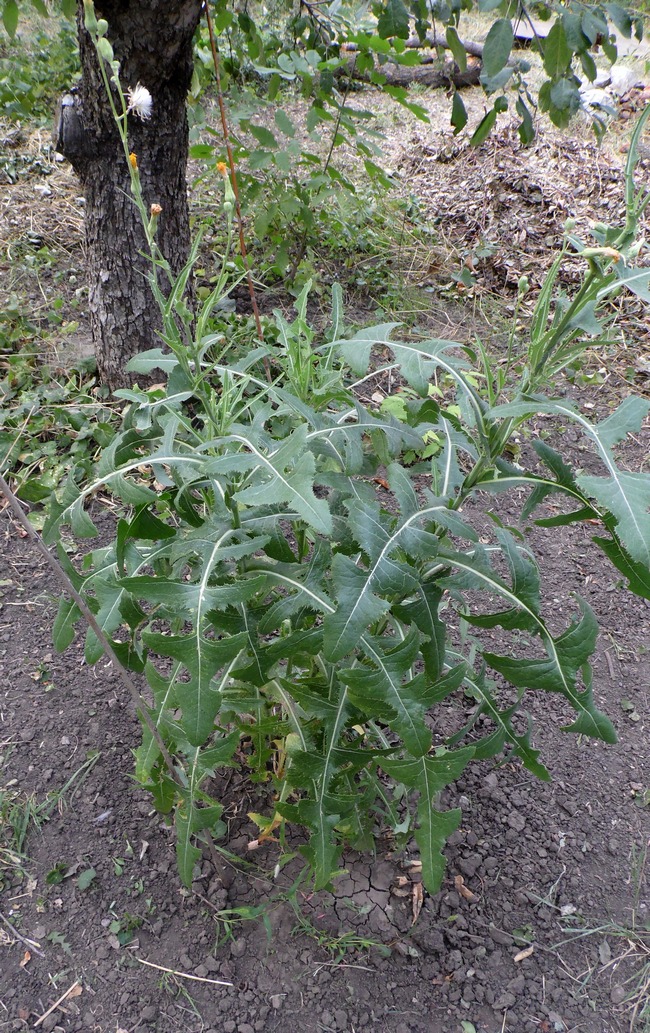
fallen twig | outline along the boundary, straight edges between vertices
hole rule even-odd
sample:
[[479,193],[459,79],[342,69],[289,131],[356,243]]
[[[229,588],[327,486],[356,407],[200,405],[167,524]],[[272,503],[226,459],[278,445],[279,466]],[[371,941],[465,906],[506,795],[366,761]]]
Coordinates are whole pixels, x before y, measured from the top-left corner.
[[153,963],[136,956],[136,960],[142,964],[177,977],[210,984],[231,987],[235,984],[225,981],[212,979],[205,977],[201,977],[187,973],[182,972]]
[[35,942],[20,934],[12,924],[1,911],[0,914],[0,919],[16,938],[19,941],[25,945],[30,950],[42,957],[45,957],[44,952],[40,950]]
[[36,1028],[71,995],[75,991],[77,987],[81,988],[81,980],[76,980],[65,993],[40,1016],[34,1024],[34,1028]]

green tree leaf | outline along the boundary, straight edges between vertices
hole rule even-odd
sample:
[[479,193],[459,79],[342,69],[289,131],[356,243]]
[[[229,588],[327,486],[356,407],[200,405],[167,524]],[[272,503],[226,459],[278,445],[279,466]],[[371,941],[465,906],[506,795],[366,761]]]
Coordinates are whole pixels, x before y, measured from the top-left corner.
[[522,144],[526,146],[533,142],[535,135],[532,116],[530,111],[520,96],[516,102],[516,110],[522,120],[517,129]]
[[565,29],[562,21],[558,19],[552,27],[543,43],[542,47],[544,68],[551,79],[555,80],[566,74],[570,67],[573,52],[567,40]]
[[454,91],[452,102],[451,124],[454,128],[454,135],[458,134],[466,126],[468,119],[467,111],[459,91]]
[[626,38],[630,38],[632,33],[632,21],[629,12],[615,3],[608,3],[604,6],[608,16],[622,36]]
[[568,120],[579,110],[581,103],[578,81],[572,78],[561,78],[552,84],[549,95],[550,99],[549,112],[554,123],[559,126],[564,126],[568,124]]
[[251,133],[263,148],[269,148],[273,150],[277,149],[278,145],[275,136],[267,127],[250,124],[249,129]]
[[296,128],[294,123],[283,109],[280,108],[276,110],[274,117],[276,124],[283,134],[293,138],[296,132]]
[[496,75],[506,66],[511,52],[514,39],[513,30],[510,20],[506,18],[496,19],[490,28],[483,47],[482,64],[482,75],[489,79]]
[[483,118],[475,130],[470,140],[470,144],[475,147],[479,146],[486,140],[495,124],[497,119],[497,112],[493,107]]
[[600,36],[603,37],[602,42],[604,47],[605,41],[609,39],[609,31],[605,14],[603,11],[597,8],[587,8],[584,12],[582,18],[582,29],[592,45],[596,44]]
[[[445,31],[446,41],[460,72],[464,72],[467,67],[467,53],[462,43],[454,26],[448,26]],[[456,91],[454,94],[454,100],[458,95]],[[452,118],[452,124],[455,124]]]
[[385,4],[377,21],[377,29],[379,36],[383,39],[394,37],[409,39],[409,16],[408,11],[402,0],[386,0]]
[[3,24],[8,35],[12,38],[16,35],[19,14],[17,0],[5,0],[3,8]]

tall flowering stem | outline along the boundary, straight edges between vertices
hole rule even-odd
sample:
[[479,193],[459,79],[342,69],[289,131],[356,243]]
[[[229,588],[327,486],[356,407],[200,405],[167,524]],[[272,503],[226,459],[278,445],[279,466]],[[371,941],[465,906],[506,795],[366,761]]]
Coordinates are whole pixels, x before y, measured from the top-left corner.
[[[155,277],[157,264],[167,265],[154,239],[155,224],[152,224],[143,196],[136,154],[130,151],[128,139],[128,116],[132,113],[147,121],[150,117],[153,103],[149,91],[139,83],[125,94],[119,78],[120,64],[115,58],[112,46],[106,35],[109,24],[103,19],[96,17],[93,0],[84,0],[84,24],[92,39],[98,56],[99,69],[106,91],[107,98],[118,130],[131,180],[131,190],[134,201],[140,213],[149,249],[154,260],[153,268]],[[172,272],[166,268],[169,276]],[[107,68],[111,70],[110,77]]]
[[[187,264],[179,276],[175,277],[156,240],[159,218],[164,214],[161,205],[155,202],[147,206],[143,195],[137,153],[130,150],[128,138],[128,119],[134,115],[146,121],[152,116],[153,100],[147,88],[138,83],[125,92],[120,81],[120,64],[115,58],[111,44],[107,37],[108,23],[95,15],[94,0],[83,0],[85,26],[91,36],[98,55],[100,72],[124,152],[130,179],[132,197],[140,215],[151,262],[151,285],[162,315],[165,342],[174,353],[187,377],[193,379],[197,390],[202,390],[202,402],[216,425],[218,421],[211,390],[204,386],[210,365],[202,365],[203,343],[209,331],[208,323],[215,304],[226,291],[228,275],[226,265],[232,246],[234,210],[239,211],[238,199],[229,179],[226,165],[219,169],[224,179],[224,211],[227,223],[227,241],[218,282],[198,313],[191,313],[184,305],[182,300],[185,286],[198,253],[200,235],[196,238]],[[159,269],[163,270],[169,281],[170,288],[166,297],[161,290],[158,281]],[[254,307],[260,340],[263,336],[256,303]]]

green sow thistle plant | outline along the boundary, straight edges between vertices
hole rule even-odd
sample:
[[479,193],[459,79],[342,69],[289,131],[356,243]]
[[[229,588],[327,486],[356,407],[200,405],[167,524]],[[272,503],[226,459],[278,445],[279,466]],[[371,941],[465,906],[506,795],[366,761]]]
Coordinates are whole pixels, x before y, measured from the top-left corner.
[[[571,298],[555,294],[559,258],[538,300],[526,353],[495,369],[482,353],[486,391],[478,392],[467,355],[456,342],[392,340],[396,324],[376,326],[347,337],[341,334],[341,292],[334,287],[331,327],[318,344],[306,316],[308,288],[300,295],[293,324],[277,315],[279,345],[257,348],[233,366],[224,361],[219,340],[206,329],[210,311],[227,286],[224,276],[193,323],[181,300],[197,249],[181,276],[173,282],[150,232],[153,289],[162,309],[164,347],[142,354],[129,363],[135,373],[163,370],[165,386],[120,392],[129,402],[121,431],[105,450],[93,476],[79,484],[72,475],[51,505],[43,534],[52,543],[65,523],[82,538],[97,533],[84,505],[101,490],[124,503],[113,542],[90,553],[79,573],[59,546],[60,560],[126,667],[145,674],[150,690],[149,719],[136,755],[136,778],[175,825],[179,874],[188,886],[201,853],[197,840],[223,832],[215,775],[227,766],[244,765],[253,780],[269,783],[270,813],[257,817],[263,837],[284,836],[286,822],[307,831],[305,854],[318,889],[335,877],[344,846],[369,847],[378,828],[389,829],[402,843],[413,831],[421,853],[424,885],[433,892],[441,885],[444,841],[459,823],[460,811],[439,809],[439,793],[473,761],[497,755],[507,744],[535,776],[550,778],[518,715],[526,689],[562,694],[576,713],[564,730],[615,742],[614,726],[593,702],[589,662],[598,635],[595,617],[586,602],[577,598],[575,619],[556,635],[540,609],[540,574],[521,532],[495,524],[493,541],[484,545],[463,509],[476,493],[528,488],[521,518],[527,520],[549,495],[565,496],[566,513],[537,521],[542,527],[596,520],[603,531],[594,539],[636,592],[650,599],[650,478],[619,469],[612,449],[629,431],[638,431],[650,405],[630,397],[602,423],[592,424],[570,405],[535,393],[585,346],[585,334],[599,332],[596,313],[625,285],[649,301],[649,271],[633,268],[637,224],[650,195],[634,192],[633,173],[641,122],[632,143],[627,171],[627,223],[622,229],[600,227],[595,248],[568,238],[587,264],[581,285]],[[575,473],[560,455],[531,431],[538,462],[530,471],[503,458],[514,432],[540,412],[574,421],[595,445],[602,471],[599,475]],[[359,401],[357,388],[373,367],[373,349],[392,355],[390,366],[410,388],[405,421],[371,411]],[[435,706],[454,697],[473,705],[451,738],[436,731]],[[512,643],[493,653],[457,632],[459,624],[500,630]],[[80,611],[74,601],[62,601],[54,630],[59,649],[70,643]],[[436,456],[415,468],[403,465],[402,453],[419,449],[433,431],[442,445]],[[126,105],[113,64],[113,82],[123,106],[118,120],[128,155]],[[86,659],[95,664],[103,650],[92,629],[86,636]],[[435,376],[444,378],[445,404],[429,396]],[[147,225],[151,225],[136,183],[134,196]],[[168,297],[158,285],[163,274],[171,279]],[[503,681],[514,689],[502,702]]]

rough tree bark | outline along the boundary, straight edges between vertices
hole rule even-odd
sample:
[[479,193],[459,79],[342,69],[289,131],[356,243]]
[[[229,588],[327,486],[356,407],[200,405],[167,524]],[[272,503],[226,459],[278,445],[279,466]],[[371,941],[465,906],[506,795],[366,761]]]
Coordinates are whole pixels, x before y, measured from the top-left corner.
[[[84,26],[83,3],[79,2],[78,25],[82,78],[79,94],[65,98],[58,129],[58,149],[70,160],[82,183],[86,200],[85,217],[90,321],[100,380],[114,390],[131,382],[124,368],[130,356],[161,343],[156,331],[161,324],[147,279],[151,264],[140,254],[146,246],[138,212],[130,198],[129,174],[100,73],[96,51]],[[202,0],[99,0],[96,14],[109,22],[108,36],[120,65],[120,80],[125,89],[140,83],[153,95],[152,119],[143,122],[134,115],[129,116],[129,145],[137,157],[145,202],[160,204],[163,210],[158,223],[157,243],[176,274],[187,260],[190,243],[186,174],[188,139],[186,97],[192,74],[192,39],[201,14]]]

